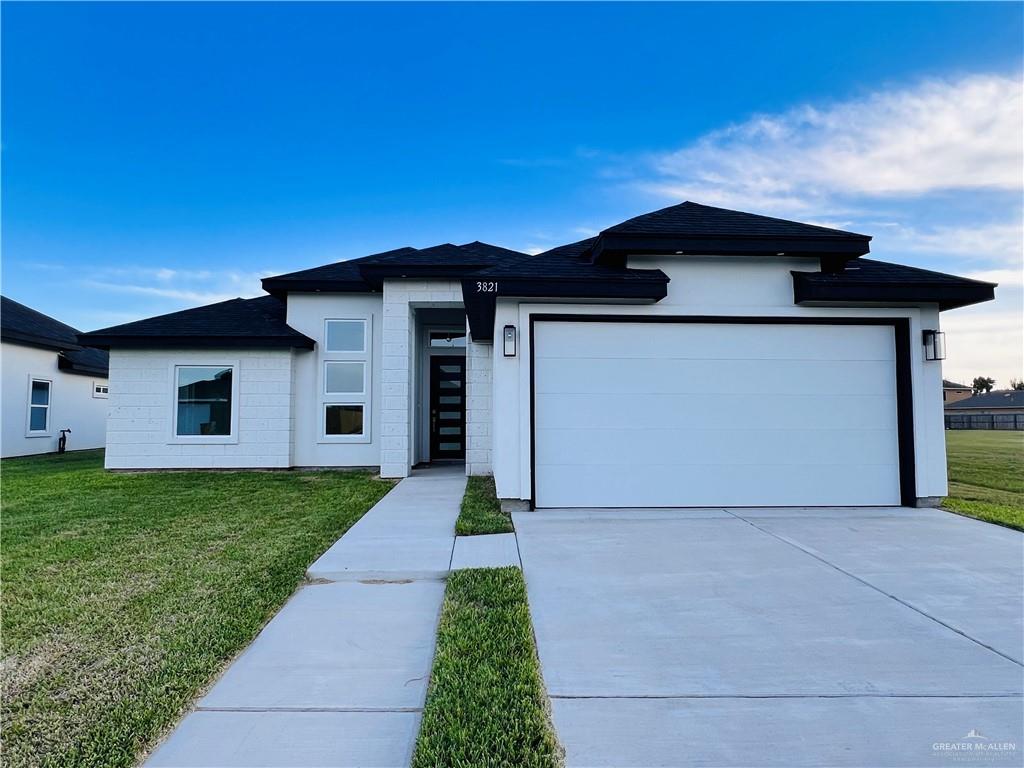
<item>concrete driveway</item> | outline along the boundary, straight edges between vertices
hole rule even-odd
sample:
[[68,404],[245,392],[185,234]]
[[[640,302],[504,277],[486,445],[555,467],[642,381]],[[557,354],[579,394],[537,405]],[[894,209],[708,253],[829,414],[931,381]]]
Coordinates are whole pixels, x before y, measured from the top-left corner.
[[866,508],[862,509],[554,510],[516,514],[515,521],[542,666],[558,732],[570,766],[892,766],[1021,765],[1024,760],[1024,705],[1022,701],[1024,538],[1017,532],[936,510]]

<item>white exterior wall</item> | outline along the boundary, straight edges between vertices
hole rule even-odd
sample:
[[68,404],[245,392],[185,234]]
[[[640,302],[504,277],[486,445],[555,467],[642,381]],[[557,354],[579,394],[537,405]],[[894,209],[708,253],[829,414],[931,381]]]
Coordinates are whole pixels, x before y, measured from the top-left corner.
[[[383,401],[398,390],[393,375],[383,375],[382,362],[383,296],[378,294],[291,293],[287,303],[287,325],[317,342],[315,351],[297,351],[295,355],[293,387],[294,411],[293,462],[295,466],[377,467],[381,465],[381,451],[388,441],[381,415]],[[322,411],[325,401],[322,383],[322,371],[325,359],[325,324],[327,319],[362,319],[367,321],[369,339],[367,356],[370,398],[363,417],[368,419],[366,439],[346,443],[335,439],[325,439],[322,433]]]
[[[71,374],[59,370],[57,351],[3,342],[0,357],[2,365],[2,407],[0,411],[3,457],[39,454],[57,451],[59,430],[70,427],[71,433],[67,439],[67,450],[80,450],[104,447],[108,399],[94,397],[94,383],[107,384],[107,379],[99,376]],[[27,436],[30,378],[51,380],[49,430],[43,435]]]
[[[803,307],[794,305],[791,270],[809,271],[818,268],[802,258],[630,257],[630,268],[662,269],[671,279],[666,298],[655,304],[608,304],[528,303],[510,299],[498,299],[495,328],[509,324],[516,325],[519,340],[517,357],[504,359],[497,343],[493,353],[493,395],[495,404],[518,403],[517,407],[495,409],[493,416],[493,469],[500,498],[525,499],[530,498],[530,357],[529,320],[531,313],[673,315],[767,316],[812,318],[867,317],[908,318],[910,326],[916,477],[916,494],[919,498],[946,496],[946,462],[942,408],[941,363],[925,363],[919,342],[923,328],[939,329],[938,306],[906,307]],[[837,328],[837,343],[841,343],[841,329]]]
[[490,475],[492,471],[492,454],[491,431],[493,398],[492,393],[492,361],[493,345],[472,342],[467,326],[466,375],[467,386],[466,413],[466,475]]
[[[139,350],[113,349],[110,356],[110,388],[107,436],[106,467],[112,469],[158,468],[266,468],[291,466],[292,408],[292,350]],[[176,394],[173,371],[176,365],[236,365],[237,406],[233,412],[233,436],[229,439],[220,438],[205,443],[195,439],[185,442],[172,435]]]

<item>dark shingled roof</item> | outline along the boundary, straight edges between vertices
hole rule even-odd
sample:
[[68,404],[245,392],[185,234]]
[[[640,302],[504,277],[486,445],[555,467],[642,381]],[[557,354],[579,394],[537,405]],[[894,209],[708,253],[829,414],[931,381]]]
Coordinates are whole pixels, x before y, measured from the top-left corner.
[[578,242],[558,247],[536,255],[507,260],[501,264],[481,271],[477,276],[490,279],[507,278],[547,280],[574,280],[578,281],[599,280],[668,282],[668,277],[659,269],[633,269],[591,262],[582,259],[582,255],[593,245],[597,238],[589,238]]
[[871,239],[866,235],[820,226],[743,212],[708,206],[687,201],[632,218],[604,230],[601,234],[641,234],[698,237],[736,236],[743,237],[795,237],[857,239]]
[[58,368],[66,372],[87,375],[97,375],[105,378],[109,376],[109,353],[104,350],[93,348],[85,348],[81,349],[59,352],[58,359]]
[[379,288],[379,276],[406,267],[422,269],[437,268],[465,268],[466,275],[508,259],[523,257],[523,253],[485,243],[476,241],[461,245],[446,243],[422,249],[406,247],[323,266],[266,278],[262,282],[265,291],[280,294],[289,291],[326,291],[369,292]]
[[3,341],[58,351],[58,368],[69,373],[107,377],[109,368],[109,354],[99,349],[81,347],[78,338],[79,330],[6,297],[0,297],[0,335]]
[[272,295],[249,299],[238,298],[103,329],[79,335],[83,343],[102,348],[113,346],[173,346],[181,344],[193,347],[286,347],[313,348],[313,341],[286,324],[286,307],[283,301]]
[[[263,287],[272,296],[229,301],[84,334],[81,338],[96,346],[279,346],[313,347],[313,341],[287,326],[284,302],[289,292],[379,292],[385,279],[407,277],[462,280],[464,302],[474,338],[488,340],[497,296],[617,299],[658,301],[666,295],[669,278],[662,270],[627,268],[628,255],[678,253],[774,256],[781,252],[809,257],[826,271],[793,272],[795,303],[937,303],[944,309],[992,299],[995,286],[940,273],[858,258],[869,250],[867,235],[686,202],[627,220],[593,237],[532,255],[476,241],[459,245],[447,243],[421,249],[407,247],[263,279]],[[486,293],[473,283],[484,278],[494,283]]]
[[80,348],[77,338],[79,332],[74,328],[28,307],[3,295],[0,299],[0,334],[3,340],[56,350]]
[[944,406],[945,410],[965,410],[1011,408],[1024,408],[1024,390],[1002,390],[973,396]]
[[848,263],[843,270],[836,272],[793,272],[796,303],[849,301],[900,302],[935,302],[944,310],[994,299],[995,284],[903,265],[859,258]]

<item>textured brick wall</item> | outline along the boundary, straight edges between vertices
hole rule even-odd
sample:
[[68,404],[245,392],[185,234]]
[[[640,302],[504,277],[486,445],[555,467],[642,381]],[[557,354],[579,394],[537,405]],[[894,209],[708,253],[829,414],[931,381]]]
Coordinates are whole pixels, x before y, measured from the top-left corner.
[[[288,350],[234,350],[170,351],[112,350],[110,358],[109,405],[106,460],[107,468],[238,468],[287,467],[291,465],[292,415],[292,353]],[[210,444],[184,444],[175,442],[172,436],[172,365],[196,365],[237,363],[238,389],[238,423],[235,430],[236,442]]]
[[492,392],[493,346],[488,344],[478,344],[471,341],[467,346],[467,396],[466,427],[467,435],[466,470],[468,475],[492,475]]

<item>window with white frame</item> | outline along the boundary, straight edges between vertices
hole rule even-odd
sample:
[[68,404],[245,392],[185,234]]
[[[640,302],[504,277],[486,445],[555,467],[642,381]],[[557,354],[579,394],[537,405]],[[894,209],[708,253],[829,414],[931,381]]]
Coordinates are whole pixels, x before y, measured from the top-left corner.
[[224,438],[232,435],[233,424],[234,366],[213,365],[175,366],[175,426],[174,435],[179,438]]
[[321,423],[322,440],[332,442],[369,442],[370,372],[370,322],[364,318],[351,319],[325,319],[324,343],[322,350],[320,385]]
[[99,382],[93,382],[93,398],[107,399],[109,395],[109,388],[107,384]]
[[29,383],[29,401],[27,427],[27,435],[32,436],[44,436],[50,433],[50,411],[52,387],[52,382],[46,379],[30,378]]

